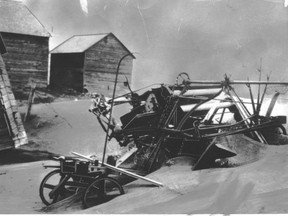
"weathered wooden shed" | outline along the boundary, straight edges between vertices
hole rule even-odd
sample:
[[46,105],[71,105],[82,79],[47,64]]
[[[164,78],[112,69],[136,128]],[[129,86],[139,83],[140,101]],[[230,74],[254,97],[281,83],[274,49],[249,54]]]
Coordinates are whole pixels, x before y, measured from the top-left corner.
[[50,83],[51,87],[72,88],[81,91],[85,89],[89,92],[97,92],[111,96],[114,85],[115,75],[119,61],[125,54],[131,54],[123,59],[119,71],[119,75],[117,89],[117,93],[118,95],[126,92],[127,88],[123,84],[126,80],[125,75],[130,83],[131,80],[133,63],[134,56],[112,32],[107,34],[74,35],[51,51]]
[[20,146],[20,145],[27,144],[28,142],[27,136],[22,122],[20,114],[18,111],[17,105],[11,87],[8,76],[2,56],[6,51],[2,38],[0,33],[0,151],[3,150]]
[[0,32],[6,45],[7,54],[3,56],[11,83],[13,91],[16,97],[21,95],[24,91],[29,91],[32,83],[36,83],[38,88],[46,88],[47,86],[48,67],[49,47],[49,39],[50,35],[49,33],[29,9],[21,2],[0,0]]

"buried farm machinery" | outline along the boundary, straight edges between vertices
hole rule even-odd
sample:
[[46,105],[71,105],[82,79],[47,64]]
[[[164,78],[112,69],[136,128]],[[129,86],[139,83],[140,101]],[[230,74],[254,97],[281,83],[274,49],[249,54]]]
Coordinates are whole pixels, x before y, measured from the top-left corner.
[[[265,114],[260,114],[265,95],[269,85],[279,85],[286,86],[288,83],[282,82],[256,81],[232,81],[226,75],[224,81],[219,82],[211,81],[191,81],[187,73],[182,73],[177,77],[175,85],[161,84],[153,88],[145,89],[140,95],[140,91],[134,91],[115,98],[115,86],[112,100],[100,94],[93,94],[93,101],[89,111],[95,114],[106,135],[103,157],[101,162],[93,158],[87,157],[78,153],[73,153],[77,157],[59,157],[60,166],[45,166],[57,168],[44,178],[40,186],[40,196],[45,205],[57,204],[67,198],[81,196],[84,207],[88,207],[106,202],[124,193],[122,186],[116,179],[122,174],[147,181],[157,186],[164,186],[160,183],[142,176],[152,172],[161,167],[163,163],[171,163],[171,159],[185,156],[191,160],[192,170],[213,166],[217,161],[236,156],[238,152],[216,141],[220,137],[227,137],[231,135],[241,134],[258,143],[269,144],[273,143],[282,144],[288,143],[287,133],[283,124],[286,124],[286,116],[272,116],[272,111],[280,93],[275,91]],[[104,163],[107,141],[112,138],[116,139],[119,145],[126,149],[125,154],[107,157],[107,163]],[[132,109],[120,117],[120,123],[115,119],[112,112],[115,106],[120,106],[128,103]],[[247,85],[251,99],[240,98],[234,89],[234,85]],[[251,85],[258,87],[258,98],[254,100]],[[264,92],[260,95],[260,85],[264,85]],[[55,182],[50,182],[53,177],[57,178]],[[178,83],[181,77],[183,82]]]
[[[225,75],[224,81],[191,81],[187,73],[180,73],[174,85],[161,84],[157,87],[149,89],[141,94],[135,91],[113,99],[106,98],[102,95],[96,94],[90,111],[94,113],[109,139],[115,138],[121,146],[127,146],[128,152],[116,160],[114,166],[132,168],[150,173],[161,166],[166,160],[180,156],[189,156],[193,161],[193,170],[208,166],[219,160],[235,156],[237,153],[231,149],[216,142],[215,138],[238,134],[242,134],[254,140],[264,144],[284,142],[288,143],[285,130],[286,116],[270,116],[280,92],[275,92],[265,115],[260,115],[264,97],[270,85],[279,85],[286,86],[288,83],[282,82],[256,81],[232,81]],[[119,105],[128,102],[133,108],[127,113],[120,117],[121,123],[113,118],[111,112],[114,105]],[[235,85],[247,85],[251,99],[244,99],[239,97],[234,88]],[[258,98],[254,100],[251,86],[258,86]],[[260,85],[264,85],[264,92],[260,95]],[[179,77],[183,81],[179,84]]]

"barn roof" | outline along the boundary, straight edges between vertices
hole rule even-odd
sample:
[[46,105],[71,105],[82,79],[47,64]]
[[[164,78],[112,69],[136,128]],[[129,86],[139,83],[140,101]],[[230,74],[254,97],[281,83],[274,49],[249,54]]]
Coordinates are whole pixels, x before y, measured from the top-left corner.
[[123,47],[125,49],[135,58],[134,56],[122,43],[113,33],[105,33],[101,34],[97,34],[79,35],[75,35],[65,41],[49,52],[53,54],[58,53],[80,53],[84,52],[94,45],[101,41],[109,35],[111,35],[116,38],[116,39]]
[[0,0],[0,32],[5,32],[12,33],[29,35],[45,37],[50,37],[49,33],[41,23],[29,9],[21,2],[4,0]]

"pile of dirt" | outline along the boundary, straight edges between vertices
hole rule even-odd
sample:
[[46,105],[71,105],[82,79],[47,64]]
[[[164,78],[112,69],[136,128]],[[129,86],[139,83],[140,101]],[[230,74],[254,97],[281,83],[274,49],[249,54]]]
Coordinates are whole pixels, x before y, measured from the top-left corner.
[[234,135],[227,136],[223,137],[220,137],[215,140],[215,142],[220,144],[230,149],[237,154],[236,156],[226,159],[227,166],[237,166],[252,162],[257,160],[263,155],[265,150],[268,146],[264,144],[256,141],[248,137],[243,134],[236,134]]
[[109,202],[77,213],[111,214],[115,213],[126,214],[172,214],[214,214],[263,213],[288,213],[287,201],[288,197],[287,173],[288,167],[288,145],[285,146],[267,146],[259,156],[259,160],[245,165],[231,168],[222,168],[191,171],[191,165],[184,165],[182,160],[181,165],[176,164],[169,167],[165,166],[146,177],[162,182],[165,186],[159,188],[149,187],[149,183],[139,180],[125,186],[125,194],[116,198]]

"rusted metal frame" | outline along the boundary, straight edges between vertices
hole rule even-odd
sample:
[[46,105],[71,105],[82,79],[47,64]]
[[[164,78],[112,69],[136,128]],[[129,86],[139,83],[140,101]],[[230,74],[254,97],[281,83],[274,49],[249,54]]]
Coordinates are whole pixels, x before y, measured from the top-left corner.
[[[206,135],[202,135],[202,139],[212,138],[225,136],[237,134],[246,132],[250,132],[257,131],[257,130],[271,127],[275,127],[275,126],[279,125],[279,124],[271,122],[267,122],[260,125],[256,125],[252,127],[248,128],[236,129],[238,130],[230,131],[226,131],[221,133],[217,133]],[[185,133],[183,133],[186,137],[191,138],[193,139],[194,137],[192,135]],[[199,139],[194,139],[197,140],[201,140]]]
[[222,88],[219,92],[210,98],[206,99],[208,100],[203,100],[203,101],[199,103],[187,113],[185,115],[181,120],[178,126],[177,125],[177,130],[181,130],[184,124],[190,116],[198,107],[207,102],[217,97],[223,90]]
[[[246,119],[245,121],[245,123],[248,128],[251,127],[250,125],[251,121],[250,123],[248,122],[249,118],[247,118],[247,120],[246,117],[245,113],[242,113],[240,107],[239,109],[239,105],[235,100],[231,94],[229,90],[227,93],[229,94],[232,100],[235,104],[241,115],[244,120],[245,118]],[[268,143],[267,142],[263,136],[263,135],[258,132],[259,131],[254,131],[255,136],[256,135],[260,142],[264,143]],[[246,108],[244,104],[242,102],[241,104],[241,100],[240,100],[240,104]],[[239,101],[239,99],[241,98],[237,97]]]

